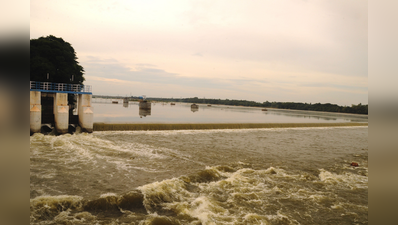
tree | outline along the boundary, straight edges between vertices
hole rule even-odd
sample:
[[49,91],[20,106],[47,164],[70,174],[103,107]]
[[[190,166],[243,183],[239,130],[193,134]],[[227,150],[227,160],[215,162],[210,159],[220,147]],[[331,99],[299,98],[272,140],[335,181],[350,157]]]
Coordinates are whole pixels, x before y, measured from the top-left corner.
[[83,76],[84,70],[77,60],[76,52],[69,42],[65,42],[62,38],[58,38],[52,35],[30,40],[30,81],[45,81],[59,83],[64,83],[83,84],[84,78]]

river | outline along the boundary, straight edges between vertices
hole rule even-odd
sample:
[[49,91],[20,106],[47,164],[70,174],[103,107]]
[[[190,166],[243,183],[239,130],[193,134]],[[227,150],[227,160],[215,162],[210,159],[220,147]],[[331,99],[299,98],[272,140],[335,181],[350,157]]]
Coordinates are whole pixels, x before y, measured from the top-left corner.
[[[358,127],[275,128],[261,129],[183,130],[159,131],[95,131],[90,134],[77,131],[73,134],[57,135],[34,134],[30,138],[30,224],[226,224],[368,224],[368,126]],[[291,110],[268,109],[264,112],[259,108],[199,104],[198,110],[192,110],[190,104],[180,103],[173,105],[162,103],[152,104],[151,111],[143,113],[134,102],[127,104],[112,104],[111,100],[97,100],[93,103],[95,116],[93,121],[103,123],[225,123],[237,122],[248,123],[300,123],[367,122],[367,116]],[[358,163],[358,167],[351,166],[352,161]]]
[[[163,131],[108,131],[54,135],[33,134],[30,138],[30,224],[229,224],[368,224],[368,126],[358,127],[277,128],[261,129],[185,130]],[[243,112],[247,119],[274,115],[279,121],[287,113],[292,113],[287,118],[305,120],[345,121],[354,119],[319,113],[304,117],[305,112],[266,111],[237,108],[238,115]],[[124,108],[120,105],[97,103],[124,110],[135,110],[135,114],[120,120],[122,113],[113,114],[93,104],[98,113],[97,122],[109,117],[110,122],[147,119],[159,112],[155,106],[146,118],[139,118],[138,108],[128,107]],[[166,106],[159,104],[159,108],[166,108],[170,111],[180,108],[191,114],[200,115],[201,111],[191,112],[187,105]],[[228,108],[218,109],[203,109],[214,115]],[[351,166],[351,162],[358,162],[358,167]],[[174,113],[162,113],[171,117]],[[116,116],[100,117],[107,114]],[[160,122],[156,118],[151,122]]]

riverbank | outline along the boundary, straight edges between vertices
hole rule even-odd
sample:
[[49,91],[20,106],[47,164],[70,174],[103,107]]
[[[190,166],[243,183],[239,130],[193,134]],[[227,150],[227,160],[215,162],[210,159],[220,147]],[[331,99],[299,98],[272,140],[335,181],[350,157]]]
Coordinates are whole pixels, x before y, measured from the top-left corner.
[[368,123],[194,123],[170,124],[150,123],[146,124],[134,123],[115,124],[107,123],[94,123],[93,131],[119,131],[142,130],[188,130],[211,129],[242,129],[265,128],[288,128],[311,127],[330,127],[353,126],[368,126]]

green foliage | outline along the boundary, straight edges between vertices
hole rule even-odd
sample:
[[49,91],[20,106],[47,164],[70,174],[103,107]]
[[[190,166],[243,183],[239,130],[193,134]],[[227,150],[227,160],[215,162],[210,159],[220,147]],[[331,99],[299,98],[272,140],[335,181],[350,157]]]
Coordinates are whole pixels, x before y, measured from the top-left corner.
[[[72,47],[70,43],[66,42],[61,38],[58,38],[52,35],[30,40],[30,81],[45,81],[59,83],[64,83],[83,84],[84,79],[83,75],[84,71],[83,67],[79,65],[74,48]],[[47,74],[49,74],[49,79],[47,79]],[[73,82],[72,79],[72,74],[73,76]]]

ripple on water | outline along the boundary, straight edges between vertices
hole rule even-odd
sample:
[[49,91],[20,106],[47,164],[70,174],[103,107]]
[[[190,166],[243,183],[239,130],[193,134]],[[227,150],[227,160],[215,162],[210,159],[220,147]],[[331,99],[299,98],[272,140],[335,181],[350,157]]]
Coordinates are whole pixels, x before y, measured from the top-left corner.
[[[36,191],[31,200],[31,224],[108,224],[112,223],[139,224],[318,224],[326,223],[333,224],[367,223],[367,201],[368,177],[363,174],[367,172],[367,130],[362,128],[349,129],[343,128],[330,128],[332,129],[285,130],[278,132],[268,129],[225,131],[137,132],[106,132],[57,136],[31,135],[31,193]],[[361,166],[355,169],[346,165],[352,159],[357,159]]]

